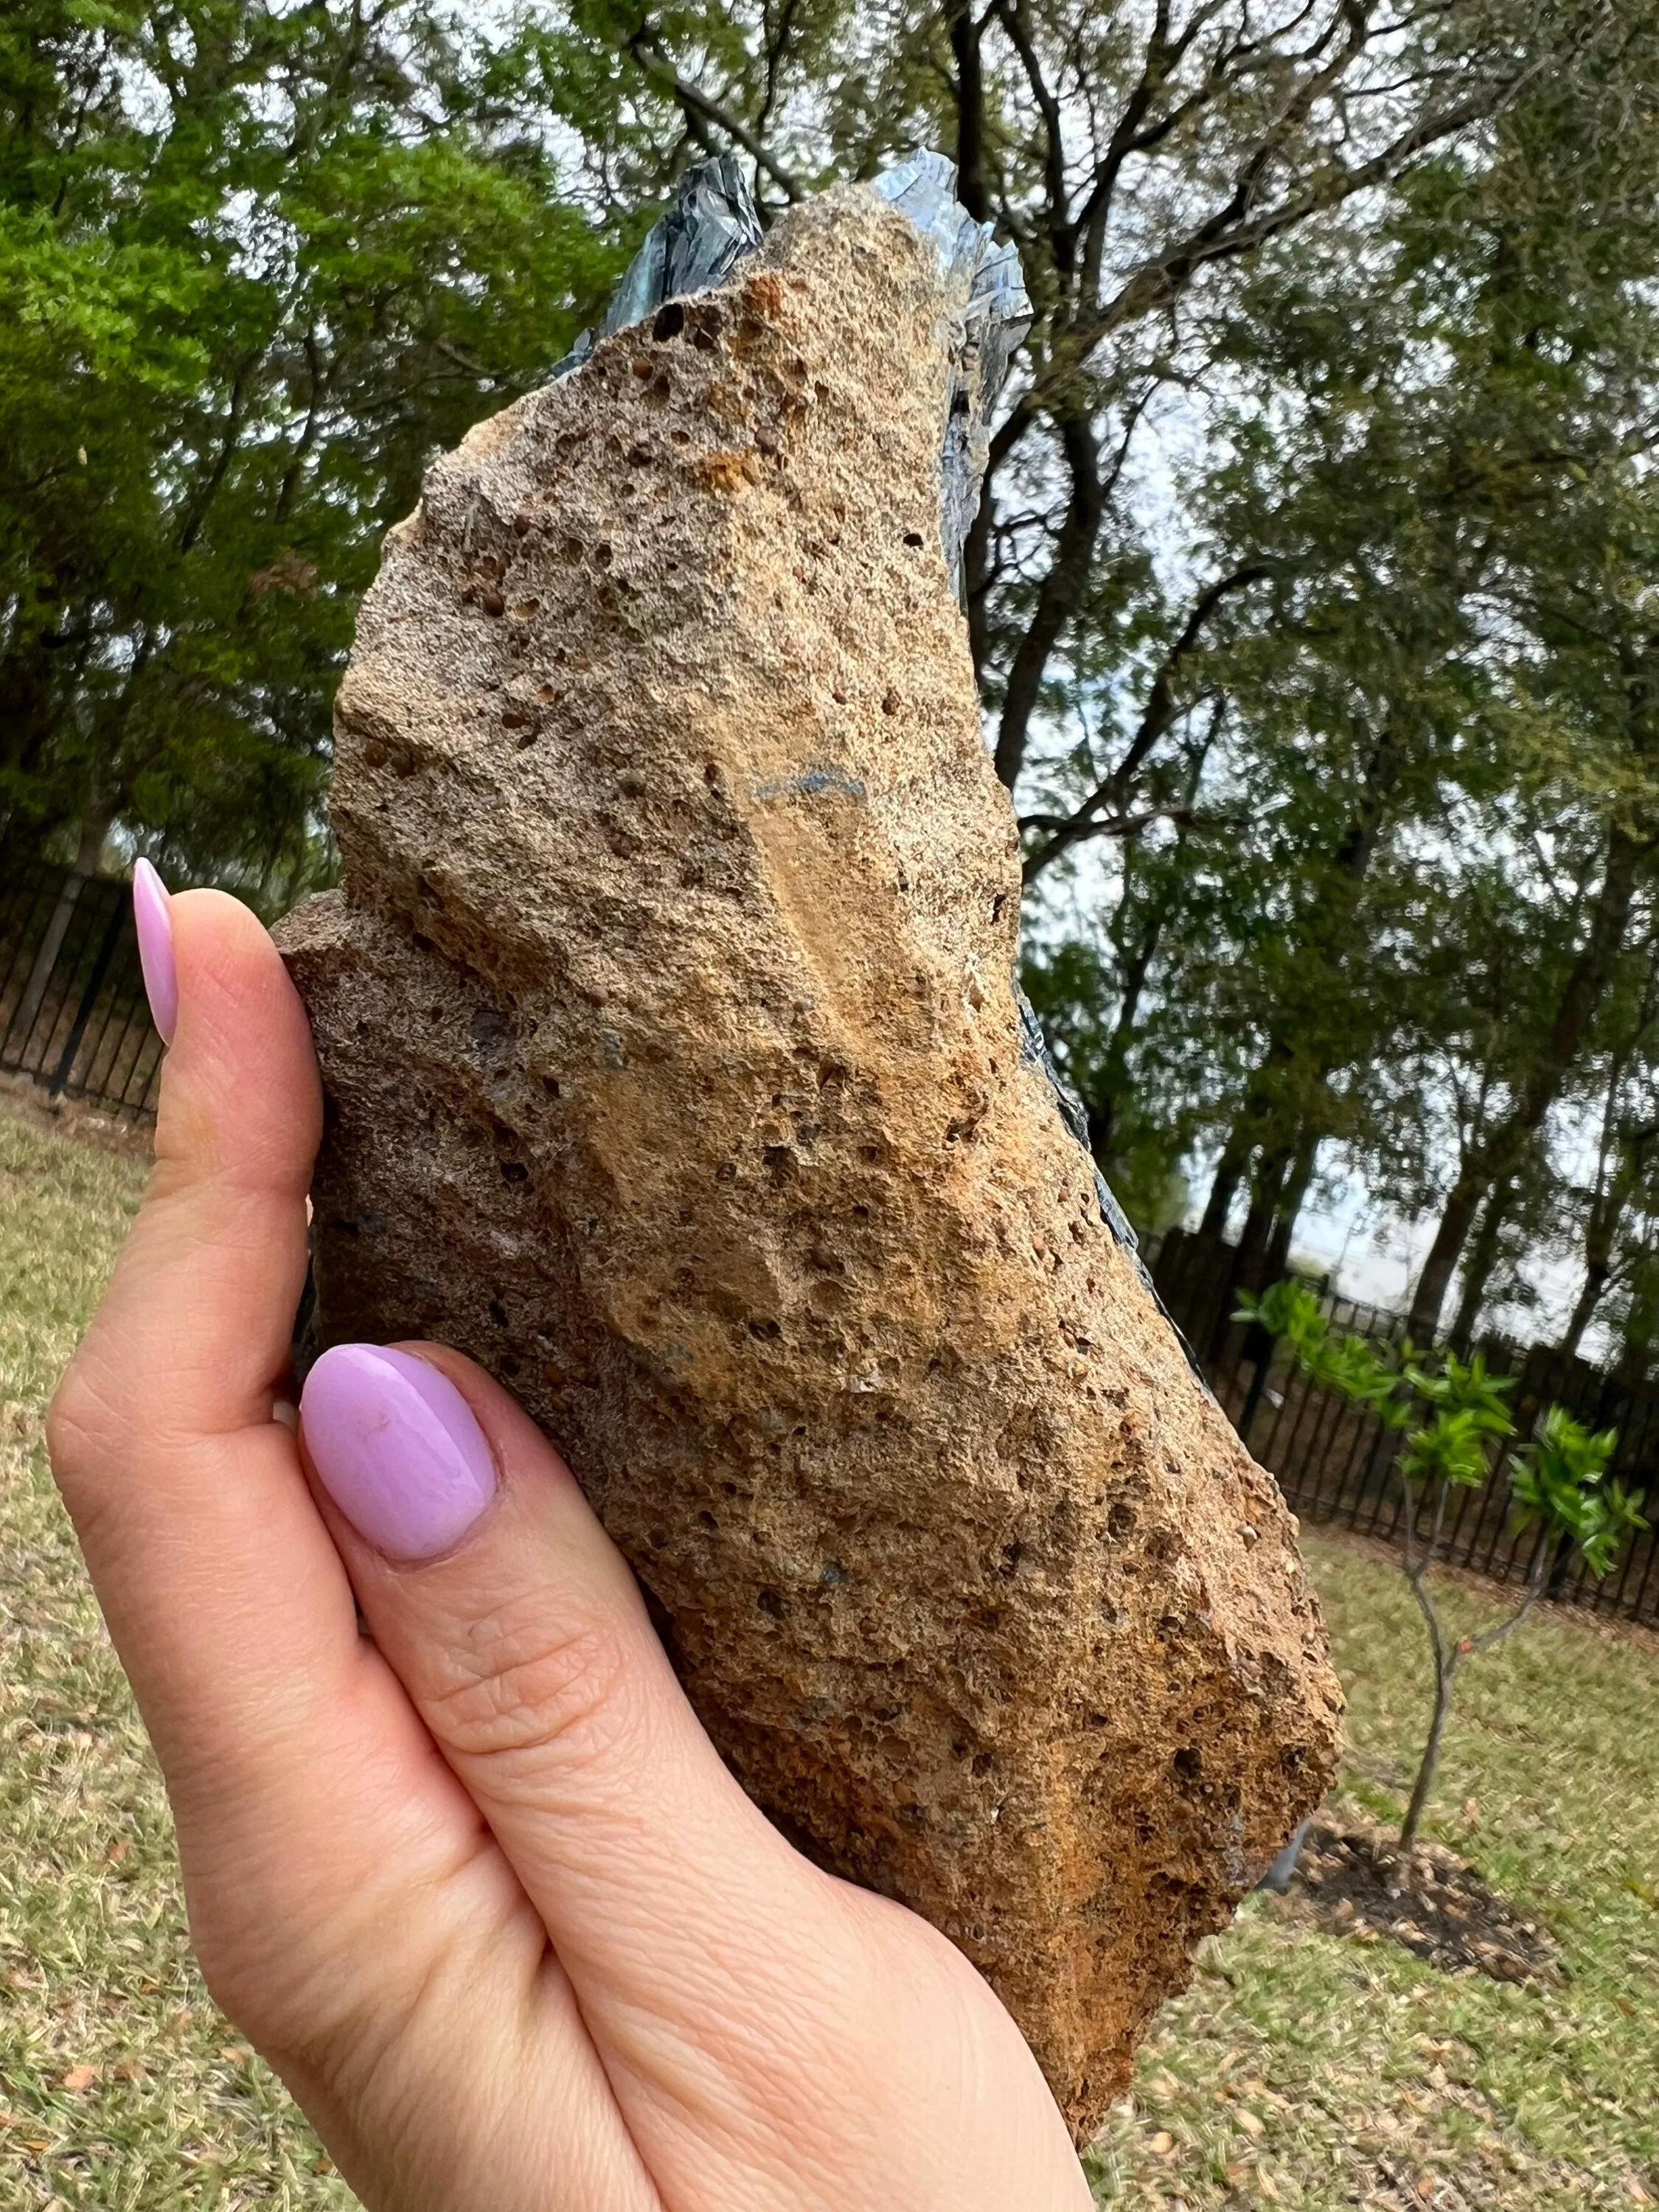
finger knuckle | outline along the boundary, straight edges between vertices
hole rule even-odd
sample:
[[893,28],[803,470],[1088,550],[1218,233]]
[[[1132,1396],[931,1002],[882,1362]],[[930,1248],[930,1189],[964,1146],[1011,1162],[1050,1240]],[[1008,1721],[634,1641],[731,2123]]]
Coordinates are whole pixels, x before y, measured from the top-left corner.
[[60,1382],[46,1413],[45,1433],[48,1458],[61,1492],[71,1504],[84,1504],[88,1487],[119,1454],[125,1434],[125,1423],[82,1354],[73,1362]]
[[506,1765],[583,1766],[611,1752],[630,1727],[631,1702],[625,1688],[630,1669],[623,1640],[610,1625],[594,1620],[560,1627],[516,1607],[477,1624],[431,1700],[432,1721],[447,1746],[462,1756]]
[[396,1939],[386,1925],[375,1929],[372,1944],[361,1930],[333,1925],[327,1929],[327,1960],[319,1961],[314,1943],[294,1942],[291,1922],[275,1917],[256,1929],[243,1912],[207,1906],[195,1895],[190,1897],[191,1942],[204,1984],[216,2006],[269,2058],[298,2058],[314,2069],[325,2065],[329,2051],[356,2042],[366,2030],[374,1981],[362,1970],[364,1957],[386,1956],[386,1945]]

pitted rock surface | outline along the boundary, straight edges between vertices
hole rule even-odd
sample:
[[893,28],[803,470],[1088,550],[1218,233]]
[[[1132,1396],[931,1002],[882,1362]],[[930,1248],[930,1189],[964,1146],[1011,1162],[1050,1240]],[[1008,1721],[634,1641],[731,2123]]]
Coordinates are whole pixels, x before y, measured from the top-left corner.
[[984,749],[964,632],[941,555],[939,470],[953,303],[929,241],[868,191],[852,187],[792,210],[733,282],[600,341],[586,367],[487,422],[431,471],[418,511],[390,535],[340,699],[333,807],[344,886],[299,910],[285,943],[319,1040],[330,1112],[315,1200],[320,1341],[431,1334],[471,1353],[511,1387],[562,1450],[647,1588],[696,1708],[749,1792],[819,1862],[923,1912],[982,1967],[1024,2027],[1081,2140],[1122,2087],[1136,2039],[1330,1776],[1340,1705],[1320,1620],[1279,1496],[1201,1388],[1098,1208],[1091,1166],[1022,1045],[1011,982],[1020,902],[1017,831]]

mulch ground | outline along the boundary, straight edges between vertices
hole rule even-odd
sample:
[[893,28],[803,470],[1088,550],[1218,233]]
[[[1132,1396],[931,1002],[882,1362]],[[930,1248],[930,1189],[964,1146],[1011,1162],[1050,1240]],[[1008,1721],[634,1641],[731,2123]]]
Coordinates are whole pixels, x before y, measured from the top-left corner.
[[1391,1941],[1445,1972],[1478,1972],[1503,1982],[1560,1981],[1563,1974],[1553,1944],[1535,1923],[1521,1918],[1491,1889],[1478,1869],[1438,1844],[1421,1844],[1407,1854],[1387,1832],[1350,1816],[1337,1826],[1316,1821],[1304,1847],[1291,1894],[1298,1912],[1328,1932],[1361,1942]]

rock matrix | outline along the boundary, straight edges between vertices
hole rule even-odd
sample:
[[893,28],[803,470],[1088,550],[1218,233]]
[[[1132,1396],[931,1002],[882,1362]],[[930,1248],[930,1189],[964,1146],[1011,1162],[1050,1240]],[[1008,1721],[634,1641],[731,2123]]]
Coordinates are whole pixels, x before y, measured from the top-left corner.
[[314,1024],[330,1106],[315,1203],[320,1340],[430,1334],[462,1347],[507,1383],[561,1448],[641,1579],[696,1709],[744,1785],[809,1854],[927,1915],[983,1969],[1024,2027],[1081,2140],[1119,2092],[1148,2018],[1328,1783],[1340,1703],[1284,1504],[1198,1382],[1099,1206],[1092,1166],[1026,1050],[1013,989],[1020,862],[1009,800],[992,774],[941,534],[940,453],[963,343],[963,299],[933,240],[867,186],[795,207],[722,285],[600,338],[582,367],[485,422],[430,472],[418,510],[390,534],[340,698],[333,811],[344,883],[291,918],[286,950]]

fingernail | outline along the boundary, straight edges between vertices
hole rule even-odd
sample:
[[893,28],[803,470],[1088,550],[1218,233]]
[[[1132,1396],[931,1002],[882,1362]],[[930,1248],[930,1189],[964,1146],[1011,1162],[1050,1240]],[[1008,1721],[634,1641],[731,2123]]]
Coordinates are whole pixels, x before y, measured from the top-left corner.
[[165,1045],[171,1045],[176,1027],[179,998],[170,909],[170,896],[157,872],[148,860],[140,858],[135,866],[132,884],[134,914],[143,976],[154,1024]]
[[324,1487],[361,1536],[389,1557],[405,1561],[429,1558],[454,1546],[487,1506],[496,1487],[489,1447],[464,1398],[449,1380],[428,1362],[393,1348],[343,1344],[326,1351],[310,1369],[301,1398],[301,1425],[307,1449]]

